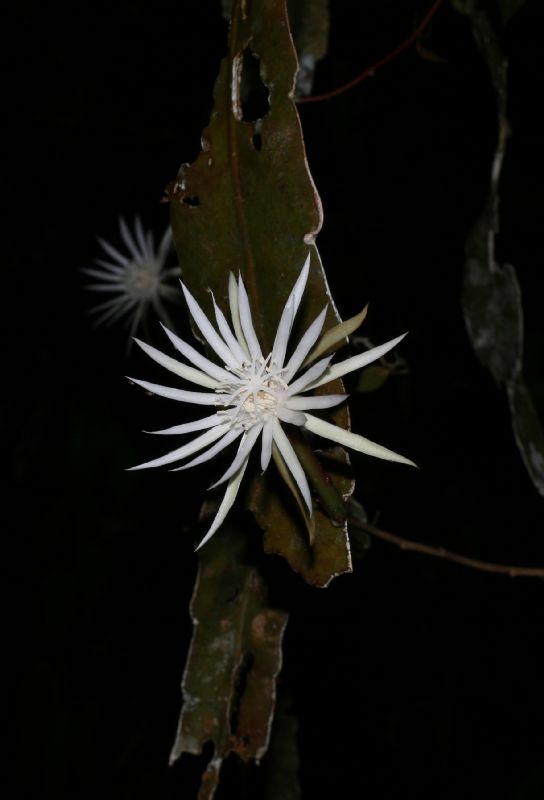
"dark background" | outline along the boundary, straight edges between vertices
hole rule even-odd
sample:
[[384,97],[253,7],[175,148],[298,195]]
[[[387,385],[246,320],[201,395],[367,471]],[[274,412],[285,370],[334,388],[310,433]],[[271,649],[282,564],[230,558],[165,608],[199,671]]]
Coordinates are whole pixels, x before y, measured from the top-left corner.
[[[15,180],[7,184],[4,244],[5,387],[3,397],[9,473],[5,531],[10,595],[7,606],[16,718],[9,729],[18,771],[13,797],[91,798],[113,792],[118,798],[193,798],[196,790],[198,760],[187,757],[171,771],[166,765],[180,706],[179,686],[190,635],[188,605],[196,570],[193,526],[214,468],[173,475],[165,471],[128,474],[124,468],[163,451],[139,431],[175,422],[175,411],[127,385],[124,330],[92,330],[86,311],[92,303],[79,270],[99,254],[95,234],[115,240],[118,215],[141,214],[145,225],[162,233],[169,209],[158,202],[181,162],[194,160],[211,107],[212,86],[226,45],[226,28],[216,1],[25,4],[8,28],[6,155]],[[325,222],[318,243],[334,297],[344,318],[372,301],[364,333],[377,343],[410,329],[400,349],[411,370],[373,395],[352,395],[354,429],[415,459],[419,472],[354,456],[358,498],[386,530],[483,559],[510,564],[543,565],[544,505],[528,478],[513,440],[506,397],[478,363],[467,339],[460,305],[464,241],[485,201],[496,132],[494,99],[488,76],[465,19],[446,5],[438,14],[424,45],[446,60],[435,64],[411,50],[353,91],[332,101],[300,109],[312,173],[324,204]],[[408,792],[435,798],[538,798],[543,790],[542,582],[479,573],[374,541],[369,553],[325,591],[309,588],[272,556],[281,590],[274,599],[290,609],[282,683],[299,721],[301,796],[405,797]],[[499,258],[515,264],[524,296],[527,382],[538,408],[544,408],[542,294],[541,128],[537,120],[542,94],[541,3],[529,1],[504,30],[503,44],[511,63],[509,117],[513,132],[503,172]],[[329,54],[318,68],[316,92],[342,84],[405,39],[429,4],[417,0],[333,4]],[[129,370],[146,378],[145,357],[133,352]]]

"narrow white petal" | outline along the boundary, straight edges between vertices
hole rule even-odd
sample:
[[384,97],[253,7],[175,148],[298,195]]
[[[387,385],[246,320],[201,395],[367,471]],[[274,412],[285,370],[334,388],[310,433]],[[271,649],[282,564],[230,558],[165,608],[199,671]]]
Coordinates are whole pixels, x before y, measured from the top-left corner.
[[218,439],[228,430],[229,425],[226,423],[223,425],[217,426],[212,428],[191,441],[180,447],[158,458],[131,468],[127,471],[133,471],[146,468],[157,467],[172,463],[180,460],[197,452]]
[[136,244],[130,231],[124,219],[120,217],[119,222],[121,236],[126,246],[134,258],[141,261],[141,253],[137,250]]
[[99,237],[96,237],[99,243],[106,253],[122,266],[125,266],[130,260],[129,258],[121,253],[105,240]]
[[145,433],[165,435],[176,435],[194,432],[210,428],[225,423],[225,416],[217,413],[210,416],[190,422],[155,431],[144,431]]
[[150,253],[148,251],[146,239],[143,227],[139,216],[136,216],[135,221],[135,228],[136,238],[141,250],[141,256],[145,260],[149,260]]
[[246,354],[234,336],[226,319],[222,311],[217,305],[214,296],[212,292],[212,298],[216,320],[220,332],[229,348],[238,361],[240,366],[246,361]]
[[115,285],[111,285],[102,283],[98,284],[87,284],[82,287],[86,290],[101,293],[121,293],[128,294],[127,289],[124,282],[119,281]]
[[239,366],[236,358],[215,330],[197,302],[182,282],[181,284],[182,288],[191,314],[206,341],[223,361],[223,363],[232,368]]
[[298,344],[287,365],[284,375],[284,380],[288,383],[298,370],[311,349],[317,340],[323,327],[328,307],[326,305],[318,316],[309,327]]
[[264,425],[262,433],[261,462],[261,469],[264,473],[268,466],[272,455],[273,431],[273,423],[271,418]]
[[307,413],[305,428],[314,433],[351,449],[379,458],[415,466],[414,462],[392,451],[357,434],[345,430],[337,426],[322,420]]
[[209,393],[181,390],[176,388],[159,385],[127,376],[128,380],[157,395],[182,402],[193,403],[199,405],[220,405],[220,396],[215,393]]
[[288,343],[295,316],[294,303],[293,295],[290,295],[283,310],[276,334],[272,350],[272,359],[279,368],[283,368]]
[[327,409],[339,404],[347,398],[347,395],[337,394],[332,395],[310,396],[307,397],[301,396],[292,397],[285,401],[285,406],[289,409],[297,411],[301,411],[321,409]]
[[294,309],[296,314],[302,298],[306,285],[309,273],[311,254],[309,251],[299,276],[296,281],[292,292],[294,299]]
[[380,358],[395,347],[408,333],[405,333],[381,345],[343,361],[329,367],[325,374],[314,382],[307,386],[307,389],[313,389],[335,379],[343,376],[351,372],[362,368]]
[[213,535],[218,529],[223,522],[235,501],[240,485],[246,469],[249,458],[249,456],[241,466],[238,471],[231,479],[228,484],[225,494],[210,528],[199,544],[195,551],[201,548]]
[[127,309],[137,304],[138,300],[136,300],[132,297],[125,294],[117,295],[117,296],[97,305],[90,309],[91,313],[94,313],[112,308],[116,308],[126,305]]
[[125,276],[127,272],[126,268],[126,264],[122,266],[117,264],[112,263],[99,258],[93,259],[93,263],[98,266],[102,267],[112,273],[120,275]]
[[168,329],[165,325],[162,325],[163,329],[175,348],[186,358],[190,361],[197,367],[207,374],[219,381],[231,383],[233,378],[232,374],[212,362],[200,353],[194,348]]
[[273,439],[278,449],[294,479],[311,514],[312,512],[312,501],[310,491],[306,477],[294,450],[282,428],[278,420],[274,418],[273,427]]
[[120,271],[120,274],[115,273],[111,273],[107,271],[94,270],[94,269],[85,268],[80,271],[89,276],[97,279],[101,281],[113,283],[122,283],[124,279],[124,271]]
[[215,379],[197,369],[184,364],[174,359],[140,340],[136,338],[134,340],[145,353],[156,362],[168,370],[181,377],[198,385],[213,389],[217,388],[219,382]]
[[237,454],[232,463],[222,477],[208,488],[212,489],[216,487],[232,477],[232,475],[236,473],[243,461],[247,458],[259,436],[263,428],[263,424],[256,424],[246,432],[244,436]]
[[210,460],[223,450],[240,436],[242,432],[241,429],[236,429],[232,428],[226,432],[224,436],[218,442],[196,458],[178,468],[173,469],[172,471],[182,471]]
[[[167,256],[172,244],[173,239],[172,230],[169,224],[164,233],[160,243],[157,255],[157,258],[161,265],[163,264]],[[176,268],[176,273],[182,272],[179,268]]]
[[287,423],[299,426],[304,426],[306,419],[305,415],[299,411],[291,410],[288,408],[279,406],[277,409],[277,414],[280,420]]
[[241,275],[238,281],[238,303],[241,325],[244,335],[246,341],[251,355],[254,359],[262,357],[262,352],[253,325],[248,296]]
[[229,276],[228,292],[229,296],[229,304],[233,326],[237,340],[249,360],[251,359],[250,353],[241,326],[238,299],[238,285],[234,274],[230,271]]
[[150,267],[152,267],[154,272],[156,273],[160,271],[160,264],[155,254],[155,249],[153,233],[150,231],[145,235],[145,240],[146,250],[148,254]]
[[125,295],[121,295],[107,302],[101,304],[90,310],[93,314],[104,309],[104,313],[100,314],[94,321],[94,325],[98,326],[103,324],[110,325],[129,311],[138,303],[138,301]]
[[325,357],[313,365],[288,387],[287,394],[291,397],[307,390],[314,380],[315,381],[326,370],[334,355],[330,355]]
[[300,304],[307,281],[310,263],[310,254],[308,254],[299,276],[288,298],[281,316],[276,335],[273,347],[273,358],[280,369],[284,364],[285,356],[289,338],[297,311]]

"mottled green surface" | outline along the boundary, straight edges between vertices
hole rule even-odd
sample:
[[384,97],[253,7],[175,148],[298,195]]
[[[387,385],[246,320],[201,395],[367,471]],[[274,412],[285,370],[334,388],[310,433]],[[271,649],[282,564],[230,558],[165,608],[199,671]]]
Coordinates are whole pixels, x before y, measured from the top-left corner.
[[[222,62],[214,93],[214,107],[209,124],[202,136],[202,150],[194,164],[183,166],[176,182],[169,187],[175,242],[186,283],[207,312],[211,314],[211,298],[205,292],[211,288],[225,312],[229,271],[241,272],[247,287],[256,328],[264,351],[270,349],[282,308],[311,247],[311,272],[294,335],[303,331],[331,299],[314,240],[323,220],[320,201],[308,171],[300,123],[292,97],[297,62],[283,1],[263,0],[257,4],[237,3],[230,27],[229,53]],[[316,514],[316,540],[324,545],[321,557],[309,552],[305,522],[285,506],[277,496],[269,494],[262,502],[262,484],[260,497],[253,496],[249,502],[267,536],[267,550],[284,555],[309,582],[324,585],[334,575],[350,570],[349,547],[345,528],[334,528],[321,511]],[[247,47],[260,61],[260,74],[269,92],[269,109],[262,120],[242,122],[241,85],[242,54]],[[328,476],[314,466],[310,480],[329,516],[338,517],[339,496]],[[336,423],[347,427],[349,420],[346,410],[335,412]],[[331,304],[325,327],[334,327],[339,319]],[[327,391],[343,392],[340,380],[328,385]],[[302,570],[293,542],[307,564],[309,568]],[[298,452],[305,445],[295,437],[294,445]],[[342,483],[339,488],[343,494],[351,489]]]
[[503,162],[507,152],[507,142],[510,131],[507,115],[508,85],[508,65],[502,50],[500,39],[485,11],[477,10],[472,13],[471,20],[474,36],[488,67],[495,94],[498,117],[497,145],[492,164],[489,194],[485,205],[466,242],[465,276],[463,290],[463,309],[468,333],[475,352],[483,366],[489,370],[498,384],[505,387],[509,403],[515,440],[528,473],[537,491],[544,497],[544,432],[523,377],[524,321],[521,291],[513,265],[498,262],[495,253],[495,239],[499,231],[499,193]]
[[258,571],[244,560],[244,535],[233,527],[228,530],[228,549],[225,537],[215,539],[202,551],[200,567],[190,609],[194,627],[193,637],[182,683],[183,703],[176,739],[171,754],[171,764],[185,752],[199,754],[205,742],[213,742],[214,752],[203,777],[199,798],[211,798],[217,785],[222,761],[231,752],[238,753],[244,760],[261,758],[267,750],[275,703],[276,678],[281,666],[281,642],[287,619],[286,613],[267,607],[265,585]]

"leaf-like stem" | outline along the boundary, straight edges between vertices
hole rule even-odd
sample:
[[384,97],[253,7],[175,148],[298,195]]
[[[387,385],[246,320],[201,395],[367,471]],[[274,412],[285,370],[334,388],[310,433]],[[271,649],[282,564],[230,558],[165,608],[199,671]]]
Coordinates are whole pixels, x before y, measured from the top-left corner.
[[367,68],[358,76],[342,86],[319,95],[313,95],[297,98],[297,104],[317,102],[329,100],[349,90],[360,83],[367,78],[372,76],[381,68],[392,61],[417,40],[445,0],[436,0],[433,4],[423,19],[410,36],[392,51],[384,57]]
[[482,561],[451,552],[442,547],[434,547],[398,536],[356,519],[349,518],[348,525],[365,531],[375,537],[396,545],[401,549],[417,552],[457,563],[472,569],[515,577],[531,577],[544,578],[544,568],[538,567],[525,567],[506,565]]

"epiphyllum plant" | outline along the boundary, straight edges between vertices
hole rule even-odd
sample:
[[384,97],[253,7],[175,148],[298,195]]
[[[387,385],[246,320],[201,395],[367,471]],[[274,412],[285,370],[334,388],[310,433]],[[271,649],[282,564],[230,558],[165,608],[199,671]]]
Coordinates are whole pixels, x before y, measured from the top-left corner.
[[98,241],[105,253],[111,260],[100,258],[95,259],[95,268],[83,268],[82,272],[93,278],[95,282],[86,286],[88,290],[100,293],[106,293],[110,298],[94,307],[91,312],[98,315],[94,324],[112,324],[124,316],[130,328],[130,337],[134,334],[145,317],[150,305],[160,318],[168,321],[168,316],[163,304],[163,300],[175,300],[178,296],[178,291],[167,283],[171,277],[181,275],[181,267],[166,268],[165,264],[172,245],[172,232],[169,225],[165,231],[156,249],[152,232],[144,230],[140,218],[136,216],[132,233],[123,217],[119,218],[120,235],[127,252],[122,252],[99,236]]
[[324,351],[318,343],[327,311],[327,305],[306,331],[288,359],[287,352],[290,335],[308,278],[310,259],[309,255],[283,309],[271,353],[264,357],[254,329],[248,297],[242,278],[229,277],[229,302],[233,330],[212,296],[218,333],[187,288],[182,286],[191,315],[210,348],[217,354],[222,366],[211,361],[166,328],[165,332],[175,348],[194,366],[187,365],[136,339],[140,347],[155,361],[173,373],[208,390],[201,392],[168,387],[130,378],[135,383],[155,394],[183,402],[216,407],[215,413],[198,420],[153,432],[160,434],[181,434],[205,431],[186,444],[158,458],[132,468],[142,469],[174,463],[200,452],[198,456],[173,471],[183,470],[207,461],[240,438],[236,456],[227,470],[211,488],[228,481],[227,489],[211,526],[200,543],[199,548],[217,531],[234,502],[252,450],[261,437],[260,464],[262,471],[267,470],[275,444],[297,486],[310,515],[313,511],[310,490],[303,468],[281,424],[296,425],[339,444],[376,457],[413,465],[410,460],[357,434],[347,431],[308,412],[327,409],[344,402],[346,394],[311,394],[312,390],[375,361],[394,347],[404,338],[404,334],[386,343],[334,365],[330,365],[333,355],[317,359]]

